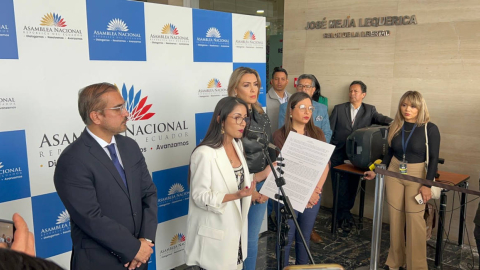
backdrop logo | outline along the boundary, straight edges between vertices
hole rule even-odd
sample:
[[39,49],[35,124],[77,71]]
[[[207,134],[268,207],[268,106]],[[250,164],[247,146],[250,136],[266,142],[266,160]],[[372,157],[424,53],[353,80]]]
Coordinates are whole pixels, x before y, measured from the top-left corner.
[[0,1],[0,59],[18,59],[18,53],[16,33],[15,17],[14,12],[13,0],[8,0],[6,1]]
[[[165,248],[160,250],[159,255],[160,253],[161,258],[165,258],[173,255],[180,252],[183,252],[185,247],[185,242],[186,238],[184,234],[182,233],[178,233],[173,236],[169,243],[168,247]],[[165,240],[168,241],[168,239]]]
[[19,130],[15,131],[0,132],[0,203],[13,200],[21,199],[26,197],[30,197],[30,193],[29,172],[26,145],[25,130]]
[[[150,120],[156,113],[150,111],[152,104],[147,104],[148,96],[142,97],[142,89],[136,92],[133,85],[128,89],[124,83],[121,90],[122,96],[125,101],[126,110],[129,112],[129,122],[127,122],[127,129],[124,134],[136,140],[139,145],[142,152],[157,150],[161,150],[189,145],[188,140],[183,139],[189,136],[186,130],[188,129],[186,121],[180,121],[158,122],[152,123],[144,120]],[[140,141],[144,139],[145,145]]]
[[222,86],[220,80],[219,80],[215,78],[214,78],[210,80],[208,84],[208,88],[221,88]]
[[242,38],[238,39],[235,40],[235,46],[236,48],[245,49],[245,48],[250,49],[264,49],[264,42],[258,40],[253,31],[249,30],[248,30],[243,34]]
[[4,162],[0,162],[0,181],[10,181],[23,178],[23,172],[21,167],[20,166],[16,167],[9,166],[7,167],[1,164]]
[[183,242],[185,242],[186,239],[184,234],[180,233],[179,233],[175,235],[170,242],[170,246],[173,246]]
[[168,34],[175,35],[179,35],[178,29],[172,24],[166,24],[162,29],[162,34]]
[[179,29],[173,24],[171,23],[166,23],[161,30],[160,34],[151,34],[150,36],[150,40],[152,44],[173,45],[189,45],[190,43],[190,38],[187,36],[180,35]]
[[128,31],[128,28],[126,24],[123,20],[116,18],[118,19],[112,19],[107,26],[107,30],[114,31],[124,31],[124,32]]
[[61,235],[65,234],[70,233],[71,228],[70,223],[70,218],[69,214],[67,210],[62,210],[64,211],[60,212],[54,225],[52,220],[52,226],[46,227],[41,228],[41,233],[40,237],[42,240],[52,238],[58,237]]
[[122,61],[146,61],[145,30],[145,17],[144,4],[132,1],[113,1],[108,1],[86,0],[89,52],[89,56],[90,60]]
[[160,223],[183,216],[188,214],[189,195],[190,193],[187,182],[188,174],[188,165],[182,166],[159,171],[153,172],[152,175],[153,181],[157,187],[158,191],[158,197],[157,201],[158,209],[158,223]]
[[221,38],[221,35],[218,29],[214,27],[207,29],[206,37]]
[[106,31],[98,30],[93,30],[93,37],[96,41],[103,42],[109,42],[130,43],[142,43],[142,37],[141,33],[130,32],[128,27],[124,20],[117,18],[112,18],[108,23],[106,27]]
[[147,100],[148,96],[141,98],[141,89],[136,94],[135,92],[133,84],[128,92],[125,83],[124,83],[122,87],[122,95],[126,103],[125,105],[127,110],[129,113],[129,120],[133,121],[142,120],[147,120],[156,114],[149,111],[152,106],[152,104],[145,105]]
[[39,141],[39,159],[41,168],[55,168],[57,162],[56,158],[58,158],[64,149],[78,138],[80,133],[71,132],[67,133],[44,133]]
[[184,188],[181,184],[178,183],[176,183],[172,185],[169,190],[168,195],[173,195],[178,193],[182,193],[186,190]]
[[47,13],[41,20],[41,24],[39,25],[46,26],[65,27],[67,26],[65,21],[59,14],[53,13]]
[[249,31],[245,32],[243,39],[245,40],[249,39],[250,40],[256,40],[256,38],[253,32],[252,31]]
[[223,97],[227,96],[227,89],[223,87],[219,79],[215,78],[213,78],[209,80],[207,84],[207,88],[202,88],[198,90],[198,96],[201,97]]
[[70,216],[67,210],[63,210],[65,211],[61,212],[57,218],[57,222],[56,223],[57,225],[62,224],[69,222],[70,222]]
[[41,39],[47,39],[76,40],[83,40],[81,29],[76,29],[67,27],[66,21],[62,16],[57,13],[50,12],[43,16],[40,20],[40,24],[35,26],[29,25],[23,25],[23,32],[24,36],[28,38]]
[[16,109],[16,103],[14,98],[12,97],[0,97],[0,110],[5,109]]
[[71,240],[70,233],[71,231],[70,216],[68,212],[65,208],[57,193],[44,194],[39,196],[35,196],[31,198],[32,204],[35,240],[37,251],[37,256],[44,258],[51,257],[71,250]]
[[204,47],[213,47],[230,48],[230,40],[226,38],[221,38],[221,34],[219,30],[215,27],[210,27],[207,31],[205,35],[205,37],[197,37],[196,41],[197,45],[197,46]]
[[193,56],[194,62],[232,62],[232,15],[230,14],[212,11],[196,9],[192,9],[193,49]]

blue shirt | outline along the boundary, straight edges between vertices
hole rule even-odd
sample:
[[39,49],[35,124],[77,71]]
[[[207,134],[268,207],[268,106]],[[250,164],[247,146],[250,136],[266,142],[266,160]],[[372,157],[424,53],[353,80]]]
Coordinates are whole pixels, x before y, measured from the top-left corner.
[[[315,126],[319,127],[324,132],[326,139],[326,143],[330,143],[332,132],[330,125],[327,107],[324,105],[315,101],[312,101],[313,105],[315,109],[312,116]],[[280,105],[279,110],[278,128],[280,128],[284,125],[285,121],[285,117],[288,103],[284,103]]]

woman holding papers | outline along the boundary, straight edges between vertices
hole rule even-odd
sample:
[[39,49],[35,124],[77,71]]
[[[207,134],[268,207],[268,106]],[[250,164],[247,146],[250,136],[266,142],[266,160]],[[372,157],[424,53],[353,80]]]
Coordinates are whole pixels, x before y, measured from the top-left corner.
[[[325,142],[325,136],[322,130],[313,124],[312,115],[315,108],[312,105],[312,100],[309,95],[303,92],[297,92],[290,97],[288,102],[285,120],[285,125],[275,132],[273,135],[275,145],[282,149],[285,142],[290,132],[294,132]],[[305,238],[307,245],[309,245],[310,237],[320,205],[319,202],[323,185],[328,175],[329,166],[327,165],[312,194],[304,212],[302,213],[295,211],[300,228]],[[296,265],[309,264],[309,259],[307,253],[299,234],[296,230],[293,220],[288,220],[290,228],[288,235],[288,244],[285,248],[284,265],[288,267],[289,256],[291,245],[295,238]]]
[[[407,91],[400,100],[395,118],[389,129],[388,136],[389,149],[382,162],[388,166],[388,170],[430,180],[434,180],[437,170],[439,156],[440,134],[437,126],[430,122],[429,114],[425,100],[418,91]],[[387,198],[390,212],[390,247],[386,264],[391,269],[398,269],[406,264],[407,269],[424,270],[428,269],[426,247],[426,224],[424,218],[425,205],[416,203],[415,196],[421,194],[423,201],[427,202],[431,197],[431,188],[418,183],[406,181],[387,176],[385,181]],[[365,179],[372,180],[375,176],[374,171],[365,172]],[[427,154],[429,162],[426,169]],[[429,146],[427,151],[427,142]]]
[[[244,137],[242,141],[245,151],[249,172],[251,173],[252,181],[258,182],[257,189],[253,191],[252,198],[252,205],[249,212],[248,219],[248,255],[244,265],[244,270],[255,270],[258,250],[258,239],[260,230],[266,211],[268,197],[257,192],[263,185],[265,180],[271,171],[264,154],[268,153],[273,162],[275,158],[275,151],[271,150],[264,150],[262,146],[254,139]],[[261,83],[260,76],[256,70],[246,67],[239,67],[233,71],[229,81],[228,90],[228,95],[232,97],[236,97],[247,103],[250,117],[250,123],[246,128],[248,133],[251,133],[267,141],[273,142],[271,131],[271,125],[267,114],[263,111],[262,106],[258,101]]]
[[243,268],[243,262],[247,255],[248,215],[252,192],[255,188],[255,182],[251,182],[241,140],[244,136],[244,132],[249,120],[247,105],[242,100],[232,97],[225,97],[218,102],[205,138],[195,149],[191,156],[189,176],[190,194],[185,252],[187,265],[196,265],[209,270],[234,270]]

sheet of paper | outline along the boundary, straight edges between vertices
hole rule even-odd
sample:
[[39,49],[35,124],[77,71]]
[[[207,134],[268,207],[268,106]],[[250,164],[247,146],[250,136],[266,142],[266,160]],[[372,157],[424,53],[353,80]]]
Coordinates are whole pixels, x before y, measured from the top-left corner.
[[[335,146],[294,132],[290,132],[282,149],[282,155],[284,159],[285,167],[282,168],[286,184],[283,188],[291,203],[294,209],[302,213],[304,210],[314,190],[329,161]],[[266,195],[273,200],[279,191],[277,187],[273,173],[270,173],[259,193]]]

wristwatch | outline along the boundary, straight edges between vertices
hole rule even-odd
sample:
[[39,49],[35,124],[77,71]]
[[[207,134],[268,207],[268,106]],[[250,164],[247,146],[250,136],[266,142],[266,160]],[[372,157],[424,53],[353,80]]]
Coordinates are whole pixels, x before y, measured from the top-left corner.
[[148,242],[153,243],[153,241],[149,239],[145,238],[144,239]]

